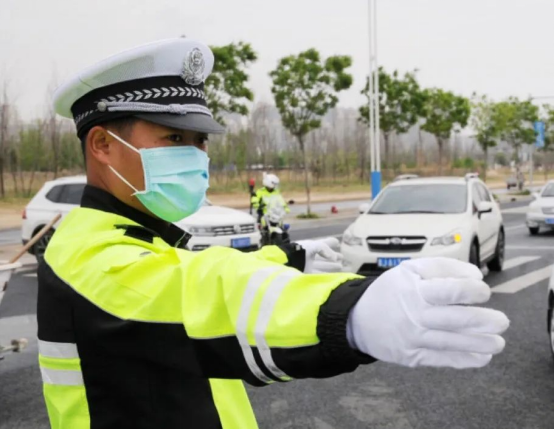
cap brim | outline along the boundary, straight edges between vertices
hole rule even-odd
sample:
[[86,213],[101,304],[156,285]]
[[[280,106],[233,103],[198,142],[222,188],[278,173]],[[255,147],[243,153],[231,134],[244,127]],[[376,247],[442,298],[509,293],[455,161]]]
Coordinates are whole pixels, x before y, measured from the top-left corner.
[[172,128],[192,131],[210,134],[221,134],[225,133],[225,128],[211,117],[208,115],[196,113],[188,113],[184,115],[167,113],[138,113],[133,115],[133,116],[142,120],[150,122]]

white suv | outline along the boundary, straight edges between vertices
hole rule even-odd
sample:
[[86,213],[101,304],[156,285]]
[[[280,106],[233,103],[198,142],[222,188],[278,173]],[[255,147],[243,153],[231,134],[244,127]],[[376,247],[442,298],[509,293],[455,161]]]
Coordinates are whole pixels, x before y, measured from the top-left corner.
[[543,228],[554,229],[554,181],[549,181],[539,193],[533,193],[534,201],[530,203],[526,217],[526,224],[531,235],[537,235],[542,227]]
[[[192,234],[192,238],[188,241],[187,248],[193,251],[198,251],[213,246],[223,246],[232,247],[245,251],[257,250],[260,246],[261,236],[255,219],[247,213],[233,209],[211,205],[208,201],[197,213],[174,224]],[[58,213],[62,213],[62,218],[80,204],[86,180],[83,176],[61,178],[47,182],[28,204],[23,214],[22,240],[25,245],[32,237]],[[30,251],[40,260],[53,233],[53,230],[42,237]]]
[[370,275],[376,275],[399,264],[406,259],[442,256],[473,263],[479,267],[486,263],[491,271],[501,271],[504,262],[505,236],[500,209],[485,184],[473,174],[463,178],[420,178],[395,181],[386,187],[371,204],[360,207],[361,216],[344,232],[341,248],[344,258],[343,265],[344,271]]

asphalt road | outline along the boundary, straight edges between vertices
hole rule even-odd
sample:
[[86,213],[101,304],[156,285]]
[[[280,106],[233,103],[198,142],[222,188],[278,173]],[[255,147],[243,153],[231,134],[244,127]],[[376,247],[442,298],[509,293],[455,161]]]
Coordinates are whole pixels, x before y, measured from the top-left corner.
[[[485,369],[460,371],[441,369],[407,369],[383,363],[377,363],[360,368],[354,373],[326,380],[295,381],[263,388],[248,388],[261,428],[363,428],[374,427],[399,428],[552,428],[554,424],[554,362],[549,349],[549,340],[546,330],[546,288],[554,258],[554,233],[546,233],[531,238],[523,224],[524,216],[519,203],[504,205],[504,219],[507,232],[507,259],[505,272],[490,275],[485,276],[494,293],[488,306],[504,311],[511,320],[511,326],[506,335],[507,349]],[[34,268],[30,267],[14,275],[0,310],[0,341],[14,337],[30,337],[30,346],[20,355],[10,355],[0,362],[0,428],[41,428],[49,426],[41,393],[40,374],[36,363],[35,318],[36,280]],[[293,238],[301,239],[341,234],[352,219],[340,218],[293,229]]]

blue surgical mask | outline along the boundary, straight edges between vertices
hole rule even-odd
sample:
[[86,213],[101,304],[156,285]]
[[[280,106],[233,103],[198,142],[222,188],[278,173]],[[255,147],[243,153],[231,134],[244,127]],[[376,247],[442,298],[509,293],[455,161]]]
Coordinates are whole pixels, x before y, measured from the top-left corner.
[[134,194],[148,210],[163,220],[170,222],[176,222],[197,212],[206,199],[206,192],[209,187],[209,159],[206,153],[193,146],[183,146],[137,149],[110,131],[107,132],[120,142],[140,155],[143,167],[145,190],[139,191],[111,166],[108,167],[125,183],[134,190]]

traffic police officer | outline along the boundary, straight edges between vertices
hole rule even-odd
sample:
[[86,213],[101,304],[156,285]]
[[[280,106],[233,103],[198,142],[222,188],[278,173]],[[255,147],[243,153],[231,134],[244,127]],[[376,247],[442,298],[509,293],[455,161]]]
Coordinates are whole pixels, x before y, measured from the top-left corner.
[[501,312],[464,305],[485,302],[491,294],[478,268],[452,260],[423,260],[407,262],[373,281],[349,273],[303,274],[305,268],[325,248],[314,242],[287,248],[267,247],[248,255],[229,248],[214,247],[195,254],[183,248],[188,235],[171,223],[194,213],[202,203],[208,184],[207,134],[223,132],[207,108],[204,83],[213,66],[213,55],[206,45],[184,38],[157,42],[120,53],[87,69],[61,87],[55,95],[56,113],[74,119],[85,153],[88,183],[80,207],[72,211],[56,230],[39,268],[38,325],[39,359],[47,408],[52,427],[61,428],[186,428],[249,428],[257,426],[242,381],[259,386],[301,378],[324,378],[351,371],[376,359],[409,366],[482,367],[504,348],[502,333],[508,326],[508,319]]
[[286,213],[291,212],[279,189],[279,178],[274,174],[264,174],[263,181],[263,187],[257,190],[251,199],[251,205],[258,212],[258,221],[263,221],[263,216],[268,210],[274,202],[283,208]]

